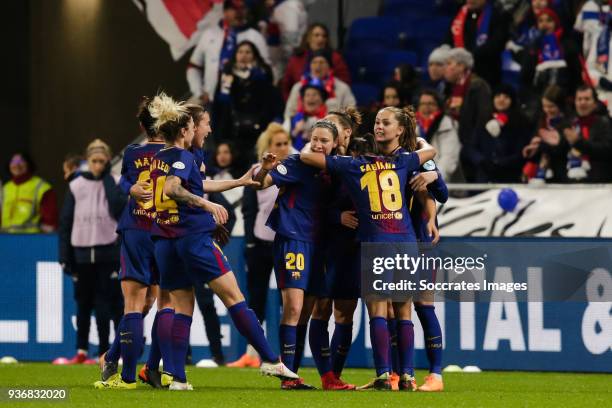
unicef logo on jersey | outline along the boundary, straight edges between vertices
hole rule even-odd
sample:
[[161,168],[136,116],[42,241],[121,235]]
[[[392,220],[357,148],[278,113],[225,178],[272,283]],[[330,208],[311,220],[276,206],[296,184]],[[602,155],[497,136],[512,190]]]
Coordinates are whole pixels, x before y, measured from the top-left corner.
[[185,165],[183,162],[177,161],[172,164],[172,167],[176,169],[181,170],[185,169],[186,166]]
[[395,212],[394,214],[394,218],[397,220],[399,220],[403,219],[403,214],[400,212]]

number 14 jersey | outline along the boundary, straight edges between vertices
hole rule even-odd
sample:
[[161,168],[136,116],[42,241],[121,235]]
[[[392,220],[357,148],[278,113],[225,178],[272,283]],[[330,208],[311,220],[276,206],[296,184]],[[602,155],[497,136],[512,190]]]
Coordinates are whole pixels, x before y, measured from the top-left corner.
[[212,214],[198,207],[193,207],[183,203],[178,203],[166,195],[163,191],[167,176],[175,176],[181,179],[181,186],[191,193],[200,197],[204,195],[202,178],[195,162],[193,154],[187,150],[175,147],[169,147],[160,150],[153,158],[150,169],[154,195],[155,220],[151,230],[152,235],[168,238],[176,238],[190,234],[215,231],[215,222]]
[[355,158],[348,156],[326,156],[326,165],[329,172],[337,174],[345,184],[357,208],[359,221],[358,234],[361,242],[385,242],[389,241],[408,242],[417,241],[408,210],[409,203],[406,201],[405,190],[410,174],[421,166],[417,153],[411,153],[403,153],[393,157],[367,156],[360,156]]

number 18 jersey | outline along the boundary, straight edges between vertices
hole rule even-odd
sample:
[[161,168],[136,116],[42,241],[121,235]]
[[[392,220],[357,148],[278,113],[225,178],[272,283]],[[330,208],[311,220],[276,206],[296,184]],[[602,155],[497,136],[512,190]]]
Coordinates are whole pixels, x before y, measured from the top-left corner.
[[357,209],[359,222],[358,233],[361,242],[377,242],[400,241],[407,242],[416,241],[415,234],[410,218],[405,190],[410,174],[420,167],[418,153],[403,153],[393,157],[367,156],[360,156],[355,158],[348,156],[326,156],[326,165],[329,172],[340,176],[348,189]]

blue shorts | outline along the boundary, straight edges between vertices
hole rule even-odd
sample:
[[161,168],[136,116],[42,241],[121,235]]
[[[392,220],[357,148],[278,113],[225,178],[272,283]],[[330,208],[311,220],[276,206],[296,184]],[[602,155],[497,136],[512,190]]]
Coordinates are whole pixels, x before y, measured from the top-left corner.
[[360,275],[360,261],[359,242],[348,246],[345,242],[338,245],[331,243],[323,251],[323,262],[315,262],[316,266],[311,278],[311,294],[319,298],[326,298],[344,300],[350,300],[359,299],[361,286]]
[[148,286],[159,284],[159,273],[156,264],[154,254],[154,244],[148,231],[133,229],[128,229],[121,232],[120,265],[120,280],[134,280]]
[[286,238],[276,233],[273,245],[274,261],[274,268],[278,289],[293,288],[298,288],[306,291],[308,287],[314,249],[313,243]]
[[227,273],[232,271],[228,261],[218,244],[214,241],[209,233],[196,233],[173,239],[159,238],[155,239],[155,256],[160,272],[160,285],[162,289],[171,290],[186,288],[193,286],[201,286]]

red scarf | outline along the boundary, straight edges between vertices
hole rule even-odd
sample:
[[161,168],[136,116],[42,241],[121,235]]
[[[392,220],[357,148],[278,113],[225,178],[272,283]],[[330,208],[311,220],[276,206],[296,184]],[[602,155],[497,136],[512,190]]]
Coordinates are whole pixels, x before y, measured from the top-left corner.
[[507,114],[502,112],[497,112],[493,113],[493,118],[499,122],[501,126],[503,126],[507,124],[509,119]]
[[[470,12],[467,5],[464,5],[457,14],[451,24],[451,31],[453,39],[454,47],[459,48],[465,48],[464,33],[466,20]],[[483,45],[486,41],[488,37],[489,25],[491,20],[492,8],[494,7],[488,2],[481,11],[477,21],[476,46],[478,47]]]
[[447,105],[450,114],[454,119],[458,120],[460,112],[465,96],[470,85],[471,79],[471,73],[472,72],[468,71],[463,79],[453,86],[451,96],[448,100]]
[[431,126],[441,115],[443,113],[439,110],[428,116],[426,116],[417,111],[416,114],[417,124],[421,134],[420,136],[423,137],[428,133]]

